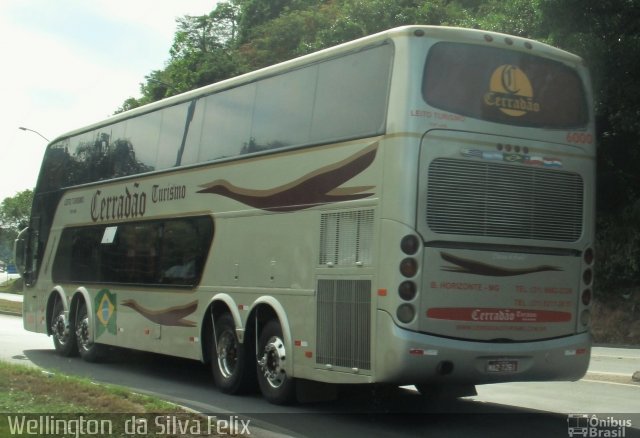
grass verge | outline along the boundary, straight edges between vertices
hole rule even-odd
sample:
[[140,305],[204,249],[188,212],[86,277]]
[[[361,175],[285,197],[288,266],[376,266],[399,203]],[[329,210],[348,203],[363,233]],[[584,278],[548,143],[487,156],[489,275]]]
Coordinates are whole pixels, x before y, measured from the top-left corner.
[[591,331],[595,344],[602,344],[624,346],[631,346],[635,347],[640,346],[640,293],[636,293],[628,299],[618,297],[609,298],[606,300],[596,299],[592,306],[591,313],[592,317],[591,324]]
[[[97,384],[87,379],[53,373],[37,368],[0,362],[0,422],[0,437],[21,436],[37,436],[78,436],[91,435],[105,437],[187,437],[218,436],[216,424],[212,427],[210,418],[186,410],[176,405],[152,397],[134,393],[124,388],[111,385]],[[242,436],[237,433],[225,433],[224,436]]]
[[13,301],[5,300],[0,299],[0,312],[15,314],[20,315],[22,314],[22,303]]

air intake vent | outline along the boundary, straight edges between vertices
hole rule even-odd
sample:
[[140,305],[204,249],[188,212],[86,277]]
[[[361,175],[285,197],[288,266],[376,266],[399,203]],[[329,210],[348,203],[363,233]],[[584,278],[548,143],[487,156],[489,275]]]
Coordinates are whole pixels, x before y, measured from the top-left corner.
[[574,242],[579,239],[582,233],[583,195],[583,181],[580,175],[559,170],[455,159],[436,159],[429,165],[426,216],[428,225],[434,232],[451,234]]
[[364,265],[371,264],[372,260],[373,220],[374,214],[373,210],[359,210],[345,212],[322,214],[320,236],[320,258],[319,263],[323,265],[329,264],[338,265],[354,265],[359,262]]
[[316,362],[323,365],[330,364],[334,366],[370,370],[370,326],[371,304],[371,282],[367,280],[318,280],[317,300],[317,336],[316,343],[317,347]]

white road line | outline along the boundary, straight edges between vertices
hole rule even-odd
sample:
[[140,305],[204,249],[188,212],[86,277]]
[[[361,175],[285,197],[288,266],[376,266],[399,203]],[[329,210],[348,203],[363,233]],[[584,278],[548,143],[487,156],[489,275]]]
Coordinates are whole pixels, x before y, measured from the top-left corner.
[[596,383],[609,384],[614,385],[632,387],[640,389],[640,385],[638,384],[631,384],[614,382],[602,380],[583,379],[579,380],[583,382]]
[[592,354],[591,357],[594,358],[605,358],[624,359],[629,359],[640,360],[640,356],[631,356],[611,355]]

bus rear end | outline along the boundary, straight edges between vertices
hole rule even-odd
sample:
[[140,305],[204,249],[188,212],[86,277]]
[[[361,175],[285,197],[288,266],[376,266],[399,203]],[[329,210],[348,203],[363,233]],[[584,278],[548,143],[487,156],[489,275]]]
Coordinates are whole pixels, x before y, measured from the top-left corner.
[[407,227],[400,227],[392,239],[400,241],[405,233],[420,244],[399,246],[397,256],[412,269],[394,273],[399,292],[390,300],[381,300],[378,327],[381,335],[401,339],[377,363],[389,379],[421,384],[473,384],[510,381],[577,380],[585,374],[590,358],[589,320],[593,278],[594,191],[595,155],[588,75],[579,58],[532,41],[484,32],[428,29],[414,34],[411,59],[422,58],[411,67],[422,72],[420,84],[414,88],[409,120],[411,130],[421,134],[420,141],[407,139],[403,155],[416,151],[415,190],[415,218],[405,218]]

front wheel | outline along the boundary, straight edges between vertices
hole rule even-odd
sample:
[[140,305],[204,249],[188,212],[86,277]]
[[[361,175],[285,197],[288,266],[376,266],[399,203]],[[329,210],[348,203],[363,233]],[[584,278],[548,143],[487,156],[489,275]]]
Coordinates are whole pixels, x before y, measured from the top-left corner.
[[257,364],[258,366],[258,381],[262,394],[269,402],[281,405],[288,404],[294,401],[295,395],[295,379],[287,375],[285,369],[287,358],[287,354],[282,334],[282,330],[278,321],[271,320],[264,327],[259,337]]
[[102,353],[102,349],[100,345],[94,343],[90,335],[90,321],[88,315],[86,303],[81,301],[76,313],[75,326],[76,329],[75,334],[79,355],[86,361],[91,362],[95,362],[99,360]]
[[77,351],[76,348],[76,341],[70,321],[66,314],[60,297],[56,297],[52,309],[52,313],[50,321],[50,328],[53,339],[55,349],[58,354],[66,357],[75,355]]
[[236,333],[234,320],[230,314],[226,313],[216,318],[212,349],[215,355],[212,359],[211,364],[212,372],[215,384],[223,392],[229,394],[239,394],[249,392],[255,387],[255,368],[252,360],[250,360],[247,346],[240,343]]

